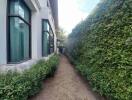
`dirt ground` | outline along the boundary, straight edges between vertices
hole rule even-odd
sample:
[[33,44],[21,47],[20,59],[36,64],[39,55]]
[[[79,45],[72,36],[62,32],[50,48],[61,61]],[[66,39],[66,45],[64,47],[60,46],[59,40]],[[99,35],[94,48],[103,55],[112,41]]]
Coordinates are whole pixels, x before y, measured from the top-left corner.
[[61,56],[60,60],[60,64],[59,64],[57,72],[56,72],[54,77],[49,79],[44,82],[44,85],[42,91],[40,91],[40,93],[33,97],[31,100],[104,100],[99,97],[94,94],[96,93],[93,93],[87,83],[82,80],[80,76],[81,75],[78,75],[75,71],[73,67],[69,62],[65,56]]

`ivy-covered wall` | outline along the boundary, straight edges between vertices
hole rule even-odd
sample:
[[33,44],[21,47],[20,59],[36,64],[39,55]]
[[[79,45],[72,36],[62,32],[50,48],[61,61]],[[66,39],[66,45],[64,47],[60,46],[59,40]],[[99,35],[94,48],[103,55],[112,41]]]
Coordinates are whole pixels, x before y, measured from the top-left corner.
[[76,67],[81,73],[81,74],[85,76],[87,80],[90,80],[92,87],[93,85],[93,90],[97,91],[101,94],[106,96],[111,100],[131,100],[132,98],[132,44],[132,0],[102,0],[101,2],[90,16],[76,26],[73,30],[68,39],[67,46],[67,51],[70,56],[77,67]]

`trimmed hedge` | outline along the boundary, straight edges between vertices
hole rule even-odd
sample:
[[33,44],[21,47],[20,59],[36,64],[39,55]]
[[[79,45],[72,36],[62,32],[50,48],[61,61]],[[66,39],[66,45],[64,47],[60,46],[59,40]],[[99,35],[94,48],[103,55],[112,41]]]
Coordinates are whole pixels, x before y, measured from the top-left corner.
[[48,77],[53,75],[56,69],[59,62],[59,57],[56,55],[53,56],[47,61],[40,60],[42,61],[40,61],[36,64],[31,67],[31,69],[27,70],[20,74],[20,73],[9,72],[6,74],[0,75],[0,100],[28,100],[26,99],[30,96],[32,96],[39,92],[42,86],[43,80],[47,78]]
[[78,70],[87,80],[90,80],[91,85],[93,88],[93,90],[98,91],[101,95],[105,95],[106,96],[111,100],[132,100],[132,5],[132,0],[102,0],[102,1],[98,6],[94,13],[89,16],[86,20],[77,25],[75,29],[73,30],[71,35],[69,37],[67,47],[67,51],[76,65]]

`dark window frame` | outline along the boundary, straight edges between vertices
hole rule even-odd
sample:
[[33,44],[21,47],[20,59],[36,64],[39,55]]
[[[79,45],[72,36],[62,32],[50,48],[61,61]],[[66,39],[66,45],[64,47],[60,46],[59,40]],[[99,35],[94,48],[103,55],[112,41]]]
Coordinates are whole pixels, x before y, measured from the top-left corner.
[[[6,31],[7,35],[6,33],[7,37],[6,35],[6,44],[7,46],[6,45],[7,49],[7,64],[19,64],[26,61],[30,60],[32,58],[31,53],[32,55],[31,47],[32,49],[31,40],[32,35],[31,32],[31,10],[30,9],[24,1],[25,0],[7,0],[7,12],[6,10],[7,15],[6,20],[6,26],[7,24],[6,29],[7,33]],[[10,19],[11,17],[18,18],[23,21],[23,22],[29,26],[29,59],[18,61],[20,62],[11,62],[11,58],[10,60],[11,56],[10,47]],[[18,14],[15,14],[11,15],[10,12],[10,2],[13,1],[17,1],[23,3],[26,8],[28,9],[29,13],[29,22],[28,22]]]
[[47,2],[47,7],[50,7],[48,0]]
[[[54,33],[52,29],[51,25],[48,19],[42,19],[42,33],[41,31],[42,35],[42,42],[41,40],[42,46],[42,57],[46,56],[44,55],[43,54],[43,33],[46,32],[49,34],[49,42],[48,55],[49,55],[54,52]],[[45,21],[49,24],[50,30],[53,32],[51,33],[49,32],[51,31],[45,31],[43,25],[44,21]],[[50,35],[51,34],[53,34],[53,52],[50,52],[51,47],[50,46],[51,43],[50,38],[51,38]]]

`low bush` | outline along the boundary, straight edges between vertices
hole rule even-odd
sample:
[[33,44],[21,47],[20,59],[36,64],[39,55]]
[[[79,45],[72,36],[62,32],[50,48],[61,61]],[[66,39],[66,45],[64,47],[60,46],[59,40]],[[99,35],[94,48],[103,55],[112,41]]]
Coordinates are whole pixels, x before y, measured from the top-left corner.
[[43,80],[52,75],[53,75],[56,69],[59,62],[59,59],[57,55],[52,56],[48,61],[46,61],[40,60],[39,62],[31,67],[31,69],[27,70],[20,74],[21,73],[9,72],[6,74],[0,74],[0,100],[27,100],[28,97],[34,95],[39,92],[42,86],[42,84]]

